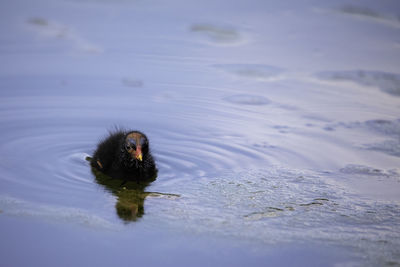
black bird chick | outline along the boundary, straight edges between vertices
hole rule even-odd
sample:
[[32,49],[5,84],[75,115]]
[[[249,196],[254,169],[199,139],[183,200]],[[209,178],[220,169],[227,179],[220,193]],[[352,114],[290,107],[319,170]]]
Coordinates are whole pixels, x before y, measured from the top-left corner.
[[148,139],[145,134],[139,131],[128,131],[118,130],[111,133],[107,138],[100,142],[91,160],[91,165],[92,167],[113,178],[134,181],[145,181],[154,180],[157,174],[157,169],[153,158],[150,152]]

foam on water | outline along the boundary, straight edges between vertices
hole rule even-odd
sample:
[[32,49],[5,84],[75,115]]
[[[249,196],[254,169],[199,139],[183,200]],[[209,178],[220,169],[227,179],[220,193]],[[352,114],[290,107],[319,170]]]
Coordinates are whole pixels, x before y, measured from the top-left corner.
[[100,53],[104,52],[102,48],[89,42],[76,33],[70,28],[65,25],[50,21],[40,17],[34,17],[27,20],[27,22],[36,33],[47,38],[52,38],[56,39],[65,40],[69,42],[76,48],[84,52],[95,53]]
[[368,7],[364,6],[349,5],[345,5],[337,9],[337,12],[350,16],[354,18],[373,22],[389,26],[396,28],[400,28],[400,22],[399,18],[394,15],[398,15],[396,14],[384,14],[377,11]]
[[400,96],[400,74],[382,72],[380,71],[371,71],[357,70],[355,71],[340,71],[322,72],[317,74],[317,77],[327,80],[336,81],[342,81],[353,82],[359,84],[363,86],[369,86],[376,87],[385,92],[395,96]]
[[380,137],[384,137],[384,141],[360,144],[359,147],[365,149],[379,151],[390,155],[400,157],[400,122],[398,119],[392,120],[385,120],[379,119],[377,120],[369,120],[362,122],[340,123],[330,124],[325,128],[333,130],[343,128],[359,131],[365,132],[365,131],[373,133]]
[[[398,233],[387,232],[388,228],[400,226],[396,216],[400,211],[400,205],[387,201],[376,201],[372,199],[368,199],[332,181],[346,178],[342,175],[356,174],[361,177],[378,176],[398,178],[398,174],[384,171],[371,170],[371,168],[351,165],[344,168],[339,172],[322,174],[309,171],[291,170],[279,167],[272,167],[267,170],[248,170],[240,172],[227,172],[211,179],[203,179],[182,185],[179,192],[183,195],[178,201],[165,203],[162,208],[158,205],[151,205],[148,210],[148,214],[157,222],[162,221],[175,225],[179,220],[188,232],[211,233],[217,235],[236,236],[241,239],[252,239],[273,244],[281,242],[305,242],[310,239],[331,243],[340,242],[344,240],[353,240],[352,247],[366,252],[371,261],[380,254],[382,249],[380,242],[384,239],[386,252],[388,256],[387,260],[397,261],[396,247],[400,246]],[[166,209],[170,212],[159,212]]]
[[362,165],[352,164],[350,164],[339,170],[343,173],[355,175],[373,176],[382,177],[400,177],[399,173],[395,170],[389,170],[387,171]]

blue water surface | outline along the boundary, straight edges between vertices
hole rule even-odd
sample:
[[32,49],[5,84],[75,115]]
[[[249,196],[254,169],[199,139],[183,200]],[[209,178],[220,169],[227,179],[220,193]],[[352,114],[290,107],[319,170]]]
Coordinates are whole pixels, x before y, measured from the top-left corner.
[[[253,0],[249,1],[67,0],[39,0],[34,2],[17,0],[0,2],[0,266],[112,266],[116,265],[177,266],[380,266],[400,264],[400,9],[398,1],[293,1],[277,2]],[[144,189],[131,185],[120,186],[95,176],[87,161],[101,139],[117,127],[144,131],[148,137],[159,171],[157,179]],[[123,218],[116,208],[127,199],[134,216]]]

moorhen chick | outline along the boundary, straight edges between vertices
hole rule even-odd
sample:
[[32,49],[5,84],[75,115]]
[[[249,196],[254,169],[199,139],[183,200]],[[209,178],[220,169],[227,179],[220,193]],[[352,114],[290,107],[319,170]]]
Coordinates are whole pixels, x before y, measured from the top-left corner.
[[111,132],[109,136],[100,142],[91,160],[91,166],[103,173],[113,178],[121,179],[131,181],[143,181],[154,180],[157,174],[157,169],[153,158],[150,152],[148,137],[143,133],[139,131],[132,131],[116,130],[115,132]]

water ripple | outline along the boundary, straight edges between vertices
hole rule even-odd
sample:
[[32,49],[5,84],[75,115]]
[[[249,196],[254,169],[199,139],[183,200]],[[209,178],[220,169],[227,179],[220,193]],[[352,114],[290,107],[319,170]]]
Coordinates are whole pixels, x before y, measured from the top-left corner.
[[130,101],[123,99],[105,104],[113,109],[102,122],[96,114],[98,98],[82,98],[26,97],[22,103],[11,97],[2,101],[5,105],[0,110],[2,117],[0,124],[4,130],[0,146],[1,152],[8,156],[0,165],[2,176],[0,182],[5,183],[8,189],[15,192],[24,192],[34,200],[40,200],[44,198],[61,203],[73,201],[60,197],[73,194],[76,202],[82,202],[91,205],[87,196],[95,194],[93,185],[95,183],[86,158],[92,154],[98,141],[108,133],[103,121],[123,121],[125,126],[134,125],[142,125],[138,127],[149,135],[151,147],[159,169],[159,176],[157,183],[163,184],[172,180],[189,179],[214,175],[222,170],[233,170],[268,162],[266,153],[250,144],[243,136],[228,137],[214,129],[198,129],[193,118],[200,112],[212,113],[227,118],[232,117],[231,120],[218,122],[220,127],[238,127],[241,120],[246,120],[247,116],[237,117],[233,108],[222,111],[227,106],[217,105],[219,99],[200,99],[192,103],[191,109],[201,109],[185,116],[178,113],[162,114],[153,122],[143,115],[132,120],[130,111],[142,110],[150,113],[141,103],[134,107],[130,107]]

